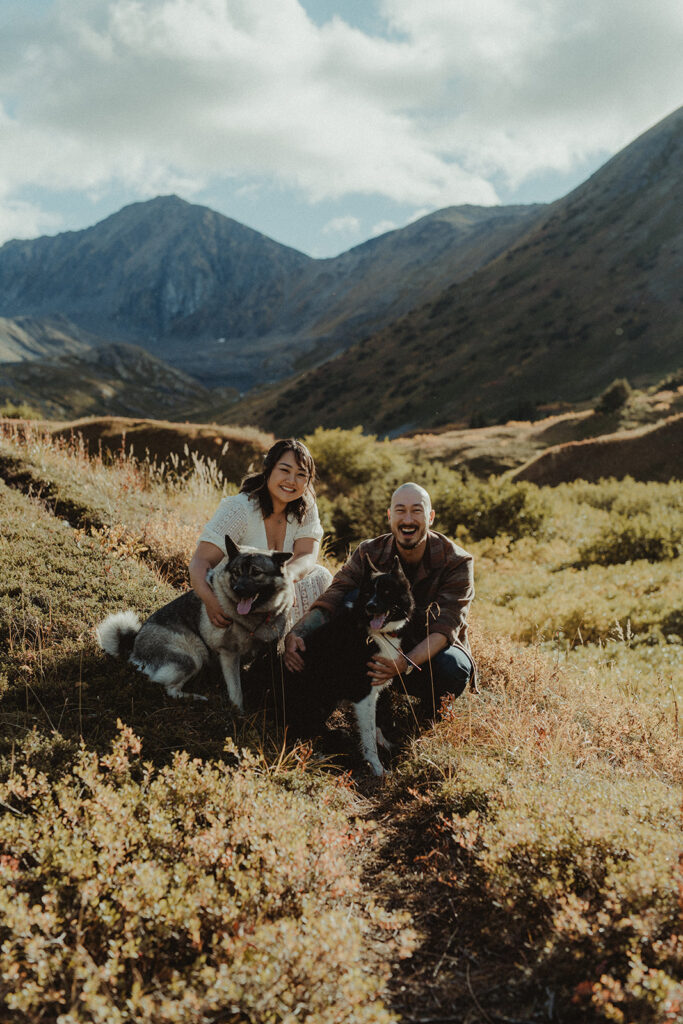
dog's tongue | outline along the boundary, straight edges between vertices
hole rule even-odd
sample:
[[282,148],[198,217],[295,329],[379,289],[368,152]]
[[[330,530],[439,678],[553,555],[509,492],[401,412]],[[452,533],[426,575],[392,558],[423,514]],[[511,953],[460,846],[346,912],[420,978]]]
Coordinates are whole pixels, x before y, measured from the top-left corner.
[[238,614],[243,615],[247,615],[250,611],[255,600],[255,596],[250,597],[242,599],[237,605],[237,610]]
[[370,628],[374,630],[380,630],[387,618],[387,613],[380,615],[373,618],[370,623]]

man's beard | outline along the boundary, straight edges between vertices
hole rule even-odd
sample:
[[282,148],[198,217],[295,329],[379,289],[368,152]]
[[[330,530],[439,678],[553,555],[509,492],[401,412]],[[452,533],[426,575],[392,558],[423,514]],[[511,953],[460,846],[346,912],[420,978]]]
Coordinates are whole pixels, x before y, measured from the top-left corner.
[[418,528],[414,533],[406,537],[401,534],[398,528],[393,533],[397,545],[405,550],[411,550],[417,547],[426,539],[428,531],[426,529],[422,531]]

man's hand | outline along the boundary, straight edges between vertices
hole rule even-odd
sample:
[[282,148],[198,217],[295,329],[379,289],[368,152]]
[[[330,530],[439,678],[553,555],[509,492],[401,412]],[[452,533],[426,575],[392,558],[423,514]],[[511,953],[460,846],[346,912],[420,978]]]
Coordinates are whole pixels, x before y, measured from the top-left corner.
[[283,658],[286,666],[290,671],[299,672],[303,670],[304,666],[304,660],[300,652],[305,652],[306,648],[303,639],[290,631],[285,640],[285,650]]
[[395,659],[390,659],[377,655],[368,662],[368,675],[373,686],[383,685],[399,674],[404,675],[409,663],[403,654],[399,652]]

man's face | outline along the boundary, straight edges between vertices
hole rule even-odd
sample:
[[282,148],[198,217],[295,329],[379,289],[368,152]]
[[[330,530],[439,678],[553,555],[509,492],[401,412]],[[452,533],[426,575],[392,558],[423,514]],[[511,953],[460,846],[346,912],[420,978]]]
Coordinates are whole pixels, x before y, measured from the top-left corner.
[[434,518],[434,512],[431,507],[427,494],[409,486],[399,488],[393,497],[391,506],[388,511],[390,528],[398,546],[406,551],[413,550],[425,541],[431,524]]

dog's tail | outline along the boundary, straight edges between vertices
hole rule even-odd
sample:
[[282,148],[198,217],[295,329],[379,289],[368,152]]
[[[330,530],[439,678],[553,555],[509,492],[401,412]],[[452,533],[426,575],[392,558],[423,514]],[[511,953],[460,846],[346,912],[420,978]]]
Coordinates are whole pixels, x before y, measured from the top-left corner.
[[131,610],[110,615],[96,627],[96,638],[101,648],[107,653],[115,657],[128,657],[132,650],[135,638],[141,627],[141,623],[136,613]]

